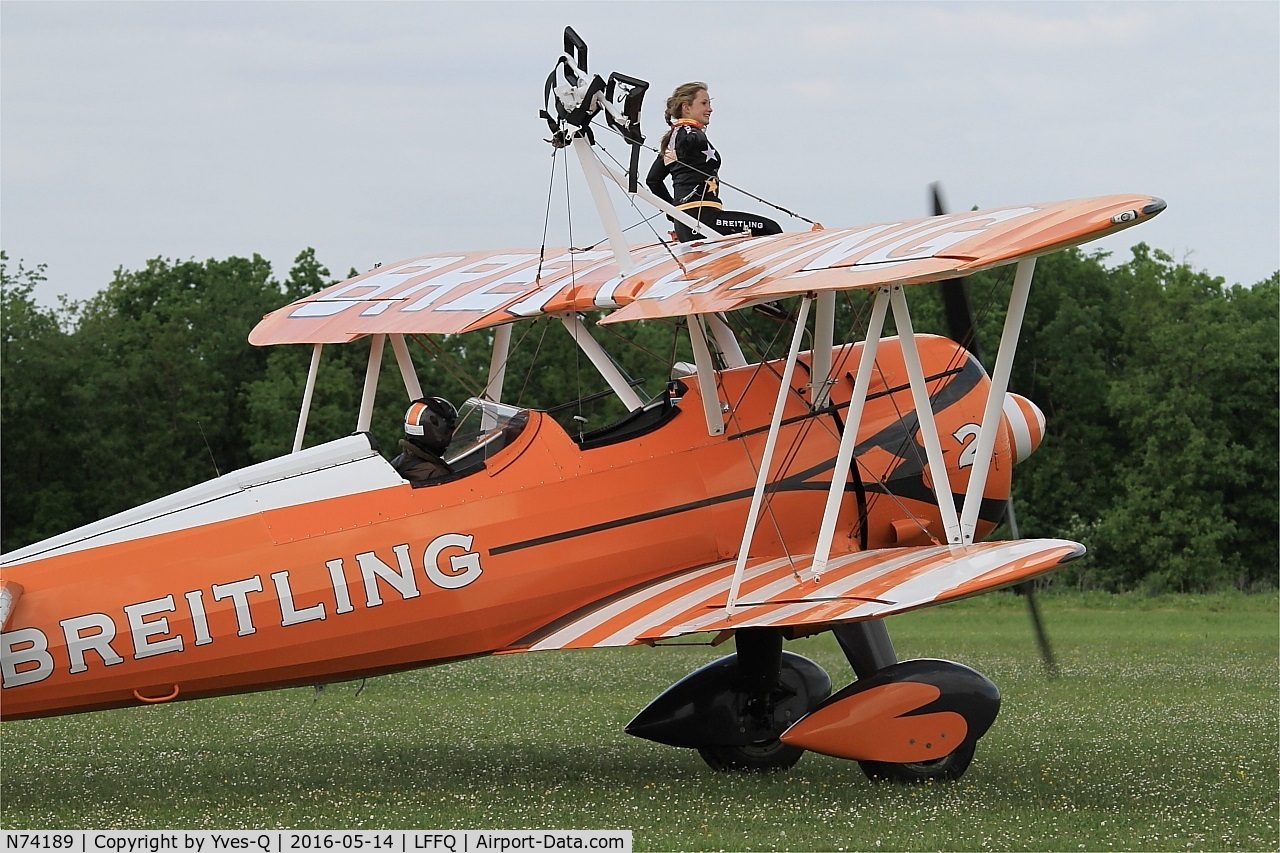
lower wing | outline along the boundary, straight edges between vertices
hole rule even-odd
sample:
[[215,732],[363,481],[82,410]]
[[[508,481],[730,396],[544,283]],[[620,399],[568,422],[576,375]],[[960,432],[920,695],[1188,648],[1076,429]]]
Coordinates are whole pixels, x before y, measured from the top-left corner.
[[512,645],[511,652],[650,644],[684,635],[761,627],[804,628],[877,618],[963,598],[1023,581],[1084,555],[1084,545],[1062,539],[1030,539],[981,543],[968,546],[923,546],[863,551],[831,558],[825,572],[816,579],[811,570],[812,554],[748,561],[735,607],[729,608],[727,599],[736,561],[727,561],[658,579],[577,611]]

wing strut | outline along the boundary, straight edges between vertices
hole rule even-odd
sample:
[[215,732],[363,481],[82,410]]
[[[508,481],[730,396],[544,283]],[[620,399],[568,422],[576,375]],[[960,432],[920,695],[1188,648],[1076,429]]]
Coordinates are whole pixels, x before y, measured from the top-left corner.
[[411,401],[421,399],[424,395],[403,334],[391,334],[390,339],[398,367],[400,371],[407,395]]
[[829,391],[833,381],[831,377],[831,356],[834,340],[835,291],[824,291],[817,294],[816,301],[814,341],[812,350],[810,407],[815,411],[825,405]]
[[739,589],[749,554],[749,550],[758,522],[764,491],[767,484],[774,452],[788,395],[791,390],[791,380],[806,327],[811,298],[806,295],[801,301],[795,323],[795,330],[781,380],[768,434],[757,474],[757,478],[738,556],[727,599],[727,611],[730,615],[735,611]]
[[1035,264],[1035,257],[1028,257],[1018,261],[1013,285],[981,427],[976,443],[976,454],[964,501],[960,522],[965,544],[971,544],[974,539],[977,517],[989,472],[999,421],[1009,382]]
[[323,344],[318,343],[313,345],[313,349],[296,431],[293,447],[295,453],[301,450],[307,424],[319,367]]
[[853,458],[853,452],[874,366],[875,358],[890,300],[890,288],[882,287],[877,290],[855,379],[854,387],[832,475],[831,484],[821,524],[812,567],[814,577],[820,577],[827,567],[835,525],[844,491],[844,484],[848,477]]
[[904,364],[908,373],[909,383],[921,438],[924,444],[934,490],[949,545],[961,545],[960,525],[926,384],[905,295],[901,286],[894,286],[891,290],[891,301],[895,323],[899,336]]
[[715,370],[711,356],[710,349],[700,315],[688,315],[687,321],[691,344],[695,360],[697,379],[709,436],[724,434],[724,412],[722,408],[715,380]]
[[370,336],[370,353],[358,416],[356,432],[366,432],[370,430],[376,392],[385,342],[386,334],[376,334]]
[[633,271],[635,264],[624,237],[623,232],[601,176],[601,165],[591,149],[591,143],[581,135],[572,140],[572,147],[577,155],[602,224],[605,229],[613,252],[617,262],[619,274],[624,277]]
[[[512,333],[513,324],[509,323],[499,326],[495,329],[489,369],[489,378],[481,393],[481,397],[496,402],[501,402]],[[497,424],[497,416],[485,408],[482,419],[482,429],[486,431],[494,428]]]
[[835,463],[812,566],[813,576],[820,577],[827,567],[842,494],[852,464],[853,452],[887,308],[892,306],[920,430],[948,543],[954,546],[973,545],[977,519],[990,470],[992,456],[1035,265],[1034,257],[1019,260],[981,425],[975,447],[975,459],[958,517],[952,494],[902,286],[881,287],[876,294],[856,377],[848,415]]
[[577,344],[629,411],[635,411],[642,407],[643,403],[614,363],[596,340],[592,337],[576,314],[567,313],[560,316],[562,322]]
[[747,360],[742,351],[736,336],[726,322],[722,314],[718,313],[713,313],[706,316],[718,349],[726,366],[731,367],[744,367],[748,365]]

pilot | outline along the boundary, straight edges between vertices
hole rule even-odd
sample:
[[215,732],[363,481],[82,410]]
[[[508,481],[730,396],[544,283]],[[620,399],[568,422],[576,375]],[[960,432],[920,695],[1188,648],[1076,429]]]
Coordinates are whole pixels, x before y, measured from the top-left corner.
[[[695,81],[679,85],[667,101],[664,119],[671,129],[661,138],[660,151],[646,177],[646,184],[654,194],[720,233],[729,234],[750,230],[755,236],[780,233],[781,229],[776,223],[765,217],[724,210],[718,194],[719,186],[718,172],[722,164],[719,153],[710,142],[705,132],[713,111],[706,83]],[[702,237],[680,222],[674,222],[678,241],[687,242]],[[664,181],[670,176],[675,193],[668,191]]]
[[415,486],[444,477],[452,473],[450,467],[442,458],[451,439],[457,420],[457,411],[450,401],[434,396],[414,401],[407,410],[404,422],[405,438],[399,441],[401,453],[393,459],[391,464],[399,474]]

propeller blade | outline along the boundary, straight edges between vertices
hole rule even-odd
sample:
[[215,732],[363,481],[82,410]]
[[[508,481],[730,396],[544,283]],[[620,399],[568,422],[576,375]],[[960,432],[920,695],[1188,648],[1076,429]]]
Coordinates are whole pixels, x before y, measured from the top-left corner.
[[[940,290],[948,329],[950,337],[971,352],[975,357],[981,359],[967,281],[964,277],[945,280],[940,283]],[[930,187],[933,215],[939,216],[947,214],[947,208],[942,196],[940,182],[933,182]]]
[[1025,597],[1045,672],[1049,678],[1057,678],[1059,673],[1055,657],[1042,622],[1038,605],[1030,582],[1025,582],[1016,587]]
[[[1026,581],[1013,587],[1016,593],[1025,597],[1035,636],[1046,675],[1050,678],[1056,678],[1059,672],[1055,657],[1044,626],[1034,591],[1033,581]],[[1020,539],[1011,495],[1006,508],[1006,516],[1012,537]]]
[[947,207],[942,197],[941,190],[941,183],[935,181],[929,185],[931,194],[932,204],[932,215],[937,216],[945,215],[947,212]]
[[[980,360],[980,351],[966,278],[955,278],[940,282],[940,289],[949,336]],[[1045,672],[1051,679],[1058,675],[1058,667],[1042,621],[1031,582],[1025,582],[1014,587],[1016,592],[1025,597]],[[930,186],[932,213],[936,216],[946,215],[948,209],[942,195],[940,182],[932,182]],[[1019,538],[1013,504],[1011,495],[1006,512],[1012,538]]]

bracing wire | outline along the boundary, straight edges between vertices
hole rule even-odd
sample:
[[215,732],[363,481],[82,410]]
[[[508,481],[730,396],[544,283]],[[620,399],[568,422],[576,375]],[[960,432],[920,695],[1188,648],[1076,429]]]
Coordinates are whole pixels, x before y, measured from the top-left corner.
[[[805,438],[816,422],[816,418],[806,418],[775,463],[780,474],[789,470],[799,454]],[[762,497],[761,510],[762,515],[767,516],[779,541],[790,556],[783,531],[772,504],[779,491],[781,480],[767,483]],[[785,391],[781,387],[782,375],[775,366],[762,356],[757,368],[765,367],[779,379],[779,395]],[[744,457],[754,473],[759,474],[759,469],[743,442]],[[747,385],[748,390],[762,372],[758,369],[752,373]],[[736,408],[731,408],[730,418],[736,423]],[[793,314],[790,324],[793,330],[797,318]],[[781,334],[781,326],[775,336],[774,343]],[[748,328],[744,322],[742,328]],[[788,389],[785,393],[793,393]]]
[[543,265],[545,260],[545,256],[551,211],[552,197],[555,179],[555,167],[559,149],[553,146],[551,161],[551,172],[549,176],[547,199],[544,214],[544,223],[539,254],[539,262],[537,271],[535,275],[535,280],[540,280]]
[[417,346],[431,356],[433,363],[441,365],[447,375],[469,391],[473,396],[481,391],[483,386],[477,385],[468,370],[432,336],[423,334],[407,336]]
[[220,470],[213,452],[202,425],[202,424],[198,418],[196,422],[209,455],[214,468],[215,468],[215,475],[221,477]]
[[[728,187],[752,199],[799,220],[806,222],[811,225],[820,227],[820,223],[752,193],[726,181],[718,175],[716,175],[719,185]],[[646,144],[641,146],[657,155],[661,153],[658,149]],[[604,128],[620,136],[621,132],[610,126],[605,125]],[[703,172],[695,167],[690,167],[707,177],[711,177],[711,173]],[[601,124],[595,127],[602,128]],[[592,124],[597,124],[593,119]]]
[[[647,217],[642,217],[641,221],[634,223],[623,230],[624,232],[633,228],[648,224],[652,233],[659,242],[667,242],[657,230],[651,224],[653,220],[663,215],[661,211],[656,211]],[[599,150],[603,152],[618,168],[625,172],[627,167],[623,166],[604,146],[598,146]],[[639,214],[641,213],[633,195],[626,193],[627,199],[632,208]]]
[[[882,488],[871,493],[867,500],[866,514],[870,515],[882,497],[892,500],[907,518],[915,518],[899,497],[893,492],[885,478],[876,476],[875,480]],[[853,308],[851,295],[846,294],[846,298],[853,312],[847,337],[852,339],[854,331],[861,326],[873,297],[870,293],[864,302],[861,311]],[[900,458],[908,458],[904,452],[913,444],[909,432],[893,454]],[[855,455],[853,462],[854,476],[871,475],[862,467],[862,463]],[[903,420],[903,414],[892,393],[889,397],[899,421]],[[881,385],[889,387],[878,361],[871,368],[881,375]],[[840,369],[844,369],[852,355],[852,347],[842,356]],[[928,532],[917,519],[917,524],[921,526],[921,531]],[[846,423],[845,428],[857,428],[857,425],[850,425]],[[833,365],[833,374],[838,368]]]
[[[575,345],[575,380],[577,404],[577,413],[574,419],[581,428],[586,422],[582,406],[583,393],[582,388],[582,357],[583,351],[577,335],[585,331],[580,325],[576,325],[572,335]],[[571,247],[574,243],[574,233],[572,211],[572,203],[568,170],[567,164],[565,168],[564,193],[565,210],[568,232],[568,242]],[[570,282],[576,281],[573,252],[569,252]]]
[[[633,224],[623,229],[623,233],[641,225],[648,225],[658,244],[664,246],[669,256],[684,273],[688,271],[681,260],[675,253],[670,240],[664,238],[652,225],[652,220],[664,214],[659,211],[647,217],[644,217],[633,196],[627,192],[626,197],[633,210],[642,217],[641,221]],[[616,165],[625,172],[626,168],[606,149],[602,146],[596,146]],[[588,247],[587,250],[599,245],[608,238],[602,238],[595,243]]]
[[[660,363],[674,364],[674,352],[669,360],[664,356],[639,343],[633,338],[629,338],[621,334],[614,325],[601,325],[597,324],[596,327],[617,340],[630,346]],[[653,323],[657,322],[670,323],[666,318],[657,318],[646,321]],[[618,365],[621,371],[622,366]]]
[[520,389],[516,397],[517,402],[522,404],[527,390],[528,384],[533,374],[533,367],[536,363],[546,336],[548,324],[535,321],[529,325],[529,330],[521,338],[521,344],[530,331],[532,330],[535,325],[541,325],[541,332],[531,358],[529,370],[525,372],[524,379]]

